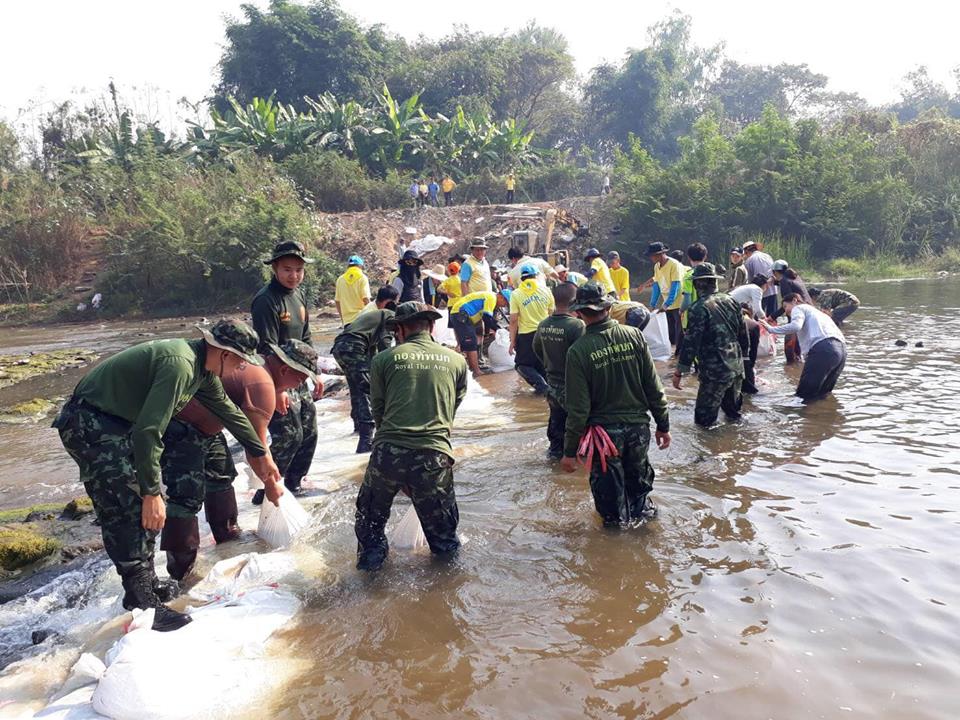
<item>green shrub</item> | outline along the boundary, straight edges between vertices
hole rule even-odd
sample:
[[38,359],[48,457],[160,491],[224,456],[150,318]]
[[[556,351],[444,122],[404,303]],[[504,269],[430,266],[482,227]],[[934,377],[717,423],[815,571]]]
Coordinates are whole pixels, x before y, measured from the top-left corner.
[[5,570],[14,570],[46,557],[60,549],[60,544],[55,540],[45,537],[25,528],[2,528],[0,532],[0,566]]
[[384,179],[369,176],[358,162],[331,151],[312,149],[306,152],[289,157],[283,163],[282,168],[296,184],[305,202],[316,209],[328,212],[361,211],[371,209],[404,207],[409,201],[408,189],[410,180],[391,170]]

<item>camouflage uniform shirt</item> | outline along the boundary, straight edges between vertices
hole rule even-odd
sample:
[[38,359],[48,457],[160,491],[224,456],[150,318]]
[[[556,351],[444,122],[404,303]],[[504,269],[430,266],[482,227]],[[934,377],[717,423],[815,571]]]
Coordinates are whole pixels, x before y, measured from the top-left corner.
[[714,293],[699,298],[688,310],[688,324],[677,366],[681,372],[688,372],[696,358],[701,379],[722,383],[744,375],[743,357],[749,354],[749,339],[741,309],[738,302],[725,293]]

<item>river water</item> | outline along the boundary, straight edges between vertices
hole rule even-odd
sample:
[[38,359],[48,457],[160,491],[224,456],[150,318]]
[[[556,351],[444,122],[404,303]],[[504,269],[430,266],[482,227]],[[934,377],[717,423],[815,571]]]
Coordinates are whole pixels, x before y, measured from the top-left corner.
[[[306,540],[324,558],[326,572],[302,590],[306,608],[281,639],[282,653],[301,662],[293,678],[251,715],[285,718],[717,718],[956,718],[960,713],[957,641],[960,567],[955,550],[960,532],[960,281],[945,279],[852,285],[865,306],[846,324],[851,356],[834,397],[805,406],[790,395],[799,370],[784,368],[780,357],[760,369],[761,395],[748,400],[745,420],[706,431],[692,426],[693,380],[681,393],[669,388],[674,444],[668,451],[652,450],[660,519],[632,531],[607,531],[599,527],[584,474],[565,475],[545,462],[545,409],[510,372],[482,379],[485,391],[458,417],[456,479],[465,545],[457,561],[447,564],[395,551],[382,572],[369,577],[353,570],[352,508],[364,464],[352,454],[345,398],[320,402],[321,443],[312,477],[314,523]],[[38,427],[0,426],[0,505],[77,495],[73,469],[51,431]],[[125,325],[102,329],[70,329],[68,346],[123,347],[138,330]],[[45,346],[55,341],[49,330],[3,338],[5,348]],[[64,394],[75,377],[57,380]],[[168,323],[155,332],[178,331]]]

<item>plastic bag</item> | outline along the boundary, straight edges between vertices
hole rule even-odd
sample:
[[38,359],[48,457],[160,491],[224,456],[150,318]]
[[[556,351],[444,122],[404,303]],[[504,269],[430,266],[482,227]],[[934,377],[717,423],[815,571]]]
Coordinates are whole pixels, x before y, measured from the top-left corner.
[[284,547],[290,544],[295,538],[307,525],[309,521],[309,515],[289,492],[285,492],[280,498],[278,507],[268,500],[263,501],[258,525],[257,534],[274,548]]
[[672,351],[670,343],[666,315],[662,312],[652,314],[649,322],[642,332],[646,340],[652,356],[654,360],[661,361],[669,360],[672,355]]
[[772,357],[776,355],[776,341],[774,336],[765,328],[761,324],[760,331],[760,339],[757,353],[757,357]]
[[497,330],[495,339],[489,348],[488,355],[491,368],[494,372],[502,372],[508,370],[513,369],[515,364],[515,355],[509,352],[510,342],[509,330],[504,329]]
[[445,312],[441,312],[442,317],[434,322],[433,336],[436,341],[441,344],[450,347],[455,347],[458,343],[454,332],[449,326],[449,315]]
[[391,532],[389,542],[392,547],[400,549],[411,549],[415,551],[429,547],[415,508],[411,506]]

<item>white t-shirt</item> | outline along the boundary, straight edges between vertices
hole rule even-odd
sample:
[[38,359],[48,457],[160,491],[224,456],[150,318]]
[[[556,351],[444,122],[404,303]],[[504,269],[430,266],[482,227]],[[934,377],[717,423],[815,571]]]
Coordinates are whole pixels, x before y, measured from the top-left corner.
[[789,323],[770,328],[771,333],[779,335],[796,334],[800,345],[802,354],[806,356],[817,343],[828,338],[836,338],[845,344],[845,337],[830,317],[821,311],[810,305],[804,304],[796,304],[792,310]]
[[546,288],[546,274],[552,272],[553,268],[546,260],[524,255],[508,273],[509,284],[513,288],[519,287],[521,280],[521,268],[525,265],[531,265],[537,269],[537,282],[541,287]]
[[749,303],[754,316],[763,316],[762,303],[763,289],[756,285],[749,283],[730,290],[728,294],[740,304]]

